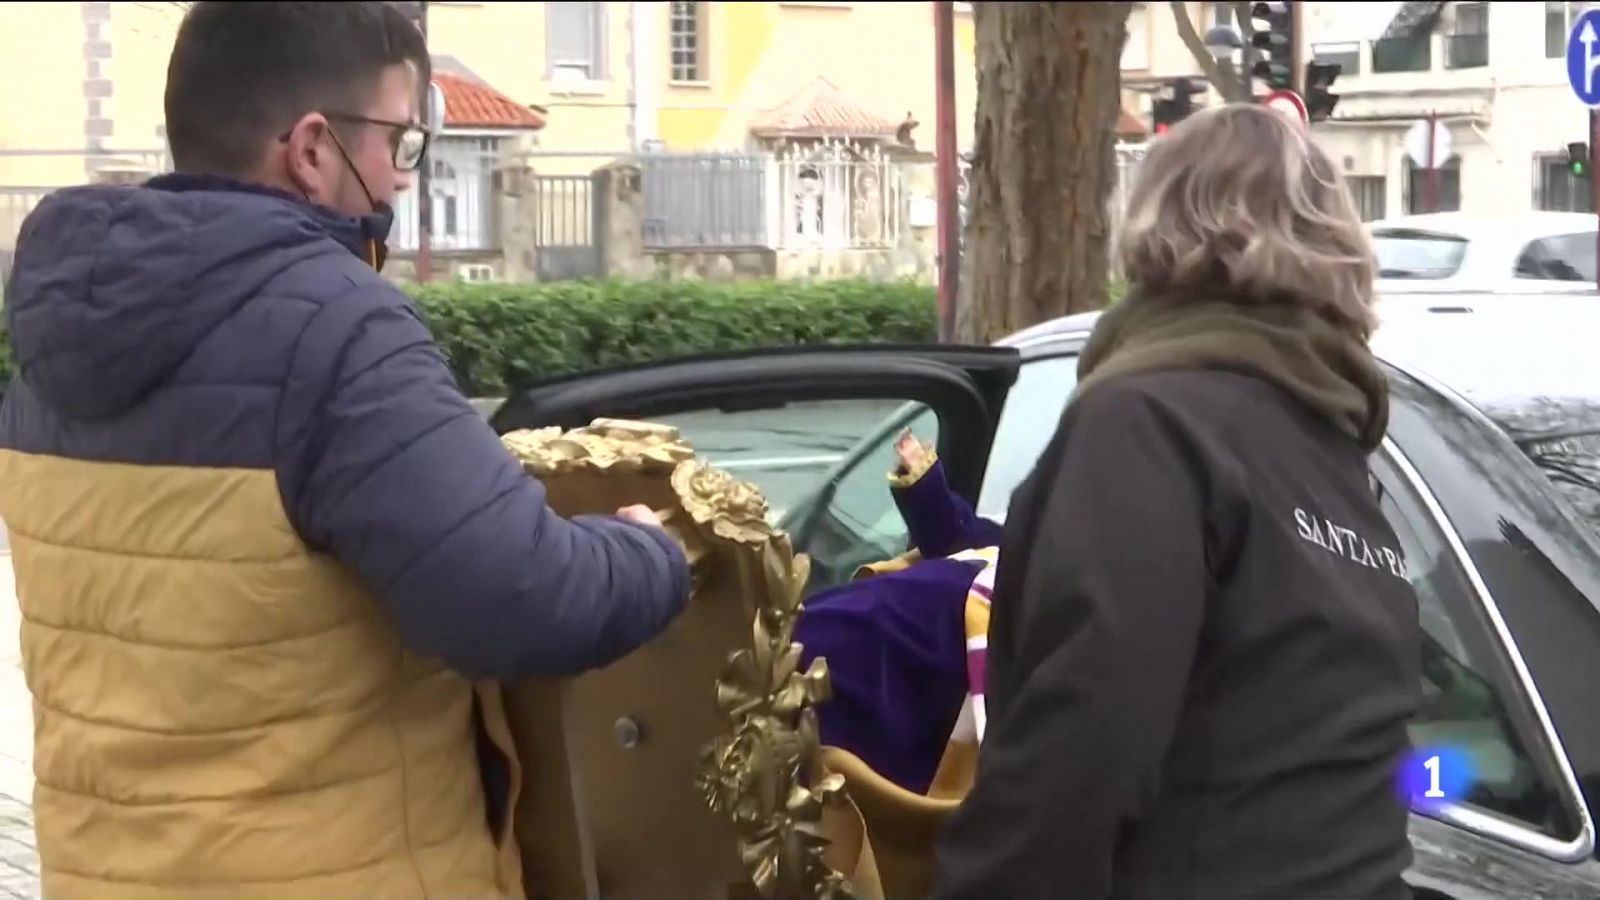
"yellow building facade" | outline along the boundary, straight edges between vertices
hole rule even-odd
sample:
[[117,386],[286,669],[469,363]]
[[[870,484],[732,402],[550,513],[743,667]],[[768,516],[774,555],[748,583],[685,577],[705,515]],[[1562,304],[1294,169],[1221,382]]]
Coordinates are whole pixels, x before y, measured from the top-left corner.
[[[824,77],[861,108],[898,123],[908,114],[919,122],[918,143],[931,147],[934,118],[934,46],[931,4],[856,2],[433,2],[429,4],[430,47],[513,99],[548,110],[548,125],[539,135],[540,149],[550,154],[616,154],[657,139],[673,150],[737,149],[747,143],[749,122]],[[136,154],[164,148],[162,97],[168,55],[186,4],[167,2],[19,2],[0,6],[0,67],[12,87],[0,113],[0,186],[71,184],[83,178],[83,150]],[[969,144],[975,93],[971,12],[958,3],[955,32],[957,115],[961,146]]]
[[[909,117],[921,124],[913,133],[921,147],[932,149],[936,102],[935,47],[932,3],[828,2],[641,3],[649,20],[642,30],[667,51],[654,58],[649,80],[657,87],[656,137],[671,150],[737,149],[747,142],[752,122],[801,92],[819,77],[829,80],[854,106],[895,123]],[[958,146],[970,147],[976,91],[972,15],[967,4],[956,4],[954,44]]]

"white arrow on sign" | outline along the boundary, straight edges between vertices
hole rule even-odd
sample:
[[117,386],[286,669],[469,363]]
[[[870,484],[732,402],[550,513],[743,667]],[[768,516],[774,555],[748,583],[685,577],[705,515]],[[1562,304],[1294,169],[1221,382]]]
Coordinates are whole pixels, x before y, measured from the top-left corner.
[[1584,46],[1584,64],[1586,92],[1592,96],[1595,90],[1594,82],[1597,69],[1600,69],[1600,58],[1597,58],[1596,46],[1600,43],[1600,35],[1597,35],[1592,19],[1586,19],[1579,35],[1579,40]]

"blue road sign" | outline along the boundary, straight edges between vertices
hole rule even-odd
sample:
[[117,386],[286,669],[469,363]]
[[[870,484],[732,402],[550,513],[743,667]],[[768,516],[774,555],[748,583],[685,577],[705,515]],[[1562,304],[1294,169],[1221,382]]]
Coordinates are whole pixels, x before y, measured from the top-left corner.
[[1565,59],[1569,83],[1580,102],[1592,108],[1600,107],[1600,8],[1589,8],[1575,21],[1569,34]]

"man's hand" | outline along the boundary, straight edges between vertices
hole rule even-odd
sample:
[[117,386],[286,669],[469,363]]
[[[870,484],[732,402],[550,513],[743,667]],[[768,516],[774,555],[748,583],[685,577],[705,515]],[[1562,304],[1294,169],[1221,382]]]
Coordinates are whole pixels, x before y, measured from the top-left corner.
[[638,524],[658,528],[663,527],[660,517],[650,507],[640,504],[635,504],[619,509],[616,514],[618,518]]
[[914,435],[908,427],[904,429],[896,440],[894,448],[899,464],[899,471],[909,473],[917,470],[923,463],[926,457],[927,449]]

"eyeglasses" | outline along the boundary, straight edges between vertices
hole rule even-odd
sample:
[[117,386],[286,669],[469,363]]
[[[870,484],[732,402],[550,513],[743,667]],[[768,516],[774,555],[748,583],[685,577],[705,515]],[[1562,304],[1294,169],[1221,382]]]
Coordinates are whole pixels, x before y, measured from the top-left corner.
[[379,126],[389,128],[393,164],[398,170],[410,172],[419,168],[426,154],[432,135],[429,130],[415,123],[399,122],[346,113],[324,112],[327,118],[342,121]]

